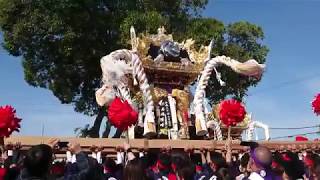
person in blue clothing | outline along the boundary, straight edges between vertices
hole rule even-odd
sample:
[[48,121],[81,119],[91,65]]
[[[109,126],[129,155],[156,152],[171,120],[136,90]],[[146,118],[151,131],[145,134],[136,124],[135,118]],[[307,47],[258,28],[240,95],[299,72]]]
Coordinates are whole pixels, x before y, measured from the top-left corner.
[[28,150],[23,161],[23,167],[18,175],[17,180],[49,180],[54,179],[61,180],[59,179],[72,180],[85,180],[90,179],[95,180],[99,180],[103,179],[103,175],[101,170],[98,165],[97,161],[92,158],[89,158],[86,154],[81,151],[81,146],[77,143],[70,143],[69,148],[76,156],[76,163],[75,165],[76,171],[70,171],[66,170],[64,177],[60,178],[53,178],[50,173],[50,168],[52,164],[53,158],[53,148],[57,144],[58,140],[54,140],[50,142],[50,145],[42,144],[34,146]]

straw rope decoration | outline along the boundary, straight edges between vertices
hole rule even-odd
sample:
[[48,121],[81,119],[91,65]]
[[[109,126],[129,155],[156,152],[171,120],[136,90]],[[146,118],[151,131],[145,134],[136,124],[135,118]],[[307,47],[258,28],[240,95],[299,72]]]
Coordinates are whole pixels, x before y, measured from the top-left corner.
[[155,123],[154,108],[154,104],[151,93],[149,84],[141,62],[139,57],[138,56],[138,55],[133,53],[132,56],[133,74],[136,75],[137,79],[139,83],[140,89],[142,90],[143,94],[143,98],[145,103],[146,109],[146,114],[144,122],[144,135],[146,135],[150,133],[155,133]]
[[219,65],[225,65],[229,67],[236,72],[245,75],[250,76],[254,76],[260,78],[263,72],[265,66],[263,64],[259,64],[254,60],[249,60],[244,63],[239,62],[229,57],[223,56],[217,56],[213,58],[205,61],[206,62],[205,66],[198,83],[195,94],[194,99],[195,108],[196,122],[197,135],[202,136],[207,134],[206,120],[203,105],[204,100],[205,96],[205,90],[208,84],[213,69],[216,73],[216,77],[222,86],[225,84],[221,79],[220,73],[217,72],[215,68]]

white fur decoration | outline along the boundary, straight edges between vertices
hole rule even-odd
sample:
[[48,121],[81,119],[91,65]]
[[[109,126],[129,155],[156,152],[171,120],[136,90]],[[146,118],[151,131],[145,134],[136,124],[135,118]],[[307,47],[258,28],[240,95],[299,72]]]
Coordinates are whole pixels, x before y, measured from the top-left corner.
[[132,71],[132,67],[131,69],[130,64],[126,64],[126,60],[129,61],[131,56],[130,52],[128,51],[119,50],[113,52],[108,55],[101,58],[100,63],[102,71],[102,78],[103,86],[99,89],[97,90],[95,94],[97,103],[101,106],[107,105],[112,102],[112,101],[115,97],[116,96],[113,88],[114,86],[118,86],[121,81],[122,85],[127,83],[126,81],[125,74],[131,73]]
[[115,85],[115,86],[120,82],[125,75],[126,74],[132,73],[132,69],[130,65],[131,56],[131,52],[127,50],[119,50],[111,52],[109,55],[102,57],[102,58],[100,62],[101,63],[102,75],[102,80],[104,84]]
[[[152,98],[149,84],[140,59],[137,54],[133,53],[135,52],[124,49],[114,51],[101,59],[102,76],[102,80],[105,87],[111,87],[115,86],[119,89],[120,93],[125,99],[132,103],[129,92],[126,88],[128,82],[125,76],[127,74],[132,74],[134,79],[137,78],[141,90],[143,95],[143,99],[146,107],[146,112],[144,128],[144,135],[150,133],[154,133],[155,128],[154,105]],[[112,101],[104,97],[108,97],[106,96],[104,90],[107,88],[102,88],[97,91],[98,96],[96,96],[97,101],[101,106],[101,104],[106,105]],[[150,129],[150,125],[153,125],[152,129]]]
[[113,88],[112,87],[107,85],[103,85],[100,89],[97,90],[95,94],[96,98],[96,101],[99,106],[102,106],[110,104],[115,97],[115,93]]

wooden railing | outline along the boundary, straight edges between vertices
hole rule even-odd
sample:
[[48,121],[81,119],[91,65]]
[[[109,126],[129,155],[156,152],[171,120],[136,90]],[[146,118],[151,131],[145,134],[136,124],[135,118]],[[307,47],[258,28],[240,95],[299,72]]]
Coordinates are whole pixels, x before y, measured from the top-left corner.
[[[102,147],[104,153],[109,153],[114,154],[116,146],[121,146],[127,141],[124,139],[98,138],[85,138],[63,137],[50,137],[28,136],[14,136],[5,139],[5,145],[10,143],[14,144],[20,141],[23,151],[35,145],[40,144],[44,144],[48,143],[52,139],[56,138],[62,141],[75,142],[79,142],[84,151],[90,151],[90,147],[95,146]],[[136,139],[128,141],[133,149],[158,149],[169,146],[173,149],[179,149],[190,148],[199,149],[203,148],[212,149],[219,151],[225,150],[226,141],[200,140],[161,140]],[[303,142],[285,141],[259,141],[258,143],[268,147],[273,150],[281,150],[285,149],[294,150],[311,150],[320,149],[320,142],[315,142],[307,141]],[[236,151],[244,149],[246,147],[240,146],[240,141],[232,141],[232,150]]]

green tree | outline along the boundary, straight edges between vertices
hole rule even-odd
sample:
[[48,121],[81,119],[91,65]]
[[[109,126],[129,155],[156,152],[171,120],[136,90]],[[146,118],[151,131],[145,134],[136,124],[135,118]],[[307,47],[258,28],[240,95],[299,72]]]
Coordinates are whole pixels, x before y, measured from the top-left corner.
[[[260,43],[263,38],[263,32],[261,28],[255,25],[244,22],[235,23],[225,27],[223,23],[213,18],[201,18],[201,12],[209,1],[205,0],[179,0],[171,1],[149,0],[0,0],[0,25],[4,39],[3,46],[12,56],[21,56],[24,70],[25,79],[31,86],[49,89],[63,103],[73,104],[75,111],[90,115],[97,115],[94,125],[91,131],[91,136],[97,137],[102,119],[105,115],[105,109],[97,107],[94,94],[96,88],[100,86],[101,73],[99,60],[103,56],[116,49],[128,47],[129,27],[134,25],[138,33],[155,33],[158,27],[164,25],[169,33],[173,33],[174,37],[180,40],[187,37],[195,38],[197,44],[208,43],[212,37],[215,41],[214,54],[219,55],[225,54],[240,60],[245,60],[249,58],[254,58],[263,64],[267,53],[267,48]],[[242,77],[228,70],[221,67],[225,78],[228,83],[227,87],[220,88],[213,78],[210,83],[214,86],[207,89],[210,100],[214,102],[230,94],[242,98],[248,87],[258,84],[258,80]]]

